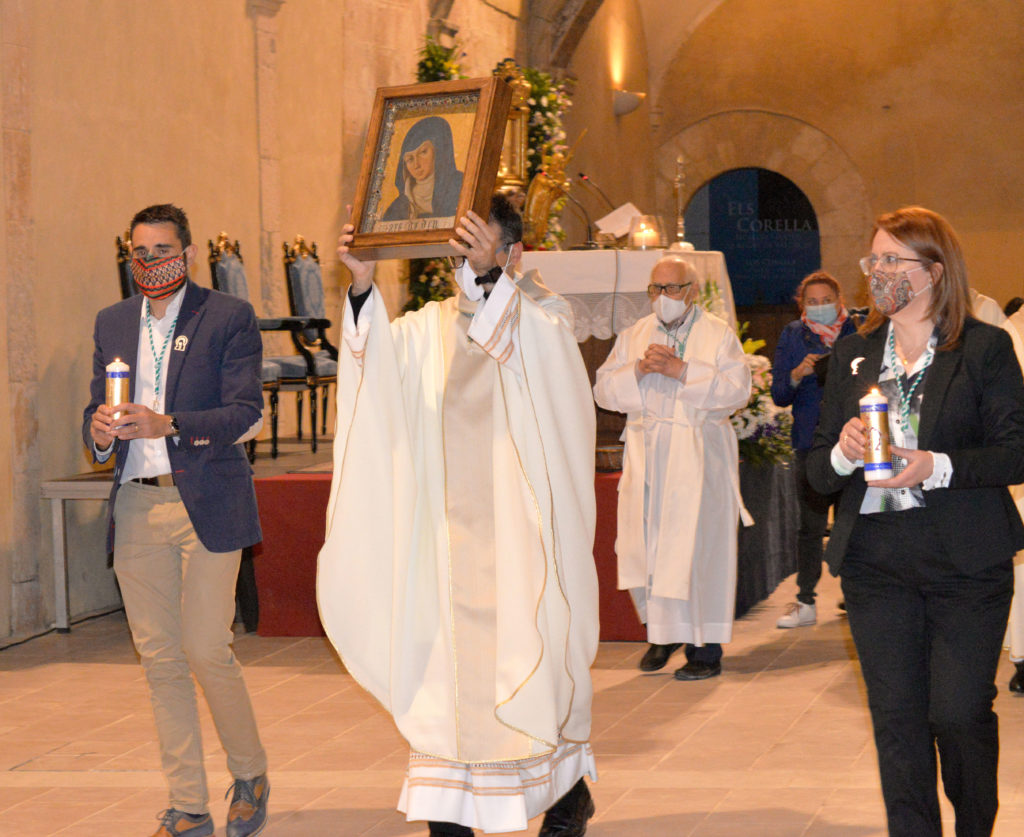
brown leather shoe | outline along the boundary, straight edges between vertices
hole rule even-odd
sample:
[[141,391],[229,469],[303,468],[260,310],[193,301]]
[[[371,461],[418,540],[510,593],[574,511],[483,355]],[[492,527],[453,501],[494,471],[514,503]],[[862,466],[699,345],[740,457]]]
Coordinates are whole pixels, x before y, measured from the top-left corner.
[[263,831],[268,819],[267,805],[270,789],[270,784],[265,773],[250,780],[236,779],[228,790],[231,800],[227,820],[227,837],[253,837]]
[[151,837],[212,837],[215,832],[213,821],[209,813],[195,815],[186,813],[170,807],[157,816],[161,825]]

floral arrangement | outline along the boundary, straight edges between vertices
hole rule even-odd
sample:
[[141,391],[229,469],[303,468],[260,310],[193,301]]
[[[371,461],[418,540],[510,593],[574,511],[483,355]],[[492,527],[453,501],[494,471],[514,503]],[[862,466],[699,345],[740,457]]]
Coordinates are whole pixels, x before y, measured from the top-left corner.
[[564,154],[568,149],[565,143],[566,135],[563,125],[563,116],[572,105],[567,82],[555,82],[550,74],[533,68],[523,67],[522,72],[531,89],[526,103],[530,111],[528,123],[528,176],[531,180],[542,168],[544,156],[560,152]]
[[[550,74],[533,68],[523,67],[523,76],[531,85],[530,95],[526,103],[529,108],[527,167],[529,181],[542,170],[548,159],[566,156],[568,149],[562,117],[572,105],[568,83],[564,81],[555,82]],[[563,197],[551,203],[547,232],[538,249],[559,249],[566,236],[559,220],[567,199]]]
[[458,43],[449,48],[441,45],[431,36],[427,34],[424,45],[419,52],[420,57],[417,66],[417,81],[421,83],[451,80],[465,77],[457,60],[459,48]]
[[416,259],[410,261],[409,289],[409,299],[403,307],[404,311],[417,311],[430,301],[440,301],[454,295],[455,291],[454,273],[448,259]]
[[[747,405],[733,414],[730,419],[738,438],[740,459],[755,465],[772,465],[788,461],[792,455],[791,435],[792,429],[792,416],[790,408],[780,408],[775,405],[770,392],[772,380],[771,364],[768,358],[755,353],[766,345],[765,341],[744,338],[750,323],[745,322],[738,327],[737,335],[742,341],[745,359],[752,376],[751,393]],[[696,296],[696,304],[710,312],[726,318],[720,291],[716,282],[706,282]]]
[[[778,408],[772,400],[770,391],[772,379],[771,364],[768,358],[755,353],[766,344],[764,340],[752,340],[748,338],[743,341],[746,362],[751,372],[752,379],[751,394],[746,406],[732,415],[731,420],[739,441],[739,452],[741,459],[754,465],[772,465],[788,461],[792,455],[791,435],[793,422],[790,408]],[[738,330],[738,336],[742,337],[750,323],[743,323]]]

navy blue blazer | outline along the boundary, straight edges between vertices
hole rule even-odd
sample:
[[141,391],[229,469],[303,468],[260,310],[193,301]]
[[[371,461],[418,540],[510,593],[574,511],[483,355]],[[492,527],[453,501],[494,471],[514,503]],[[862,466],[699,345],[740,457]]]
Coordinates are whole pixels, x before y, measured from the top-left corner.
[[[188,282],[169,352],[164,412],[175,417],[181,430],[177,442],[170,436],[166,440],[173,476],[196,533],[205,548],[213,552],[231,552],[262,540],[251,470],[242,445],[234,442],[261,418],[263,402],[261,378],[262,342],[252,306],[248,302]],[[83,438],[91,451],[93,444],[89,429],[93,413],[105,400],[105,366],[119,356],[131,369],[129,393],[134,393],[143,295],[138,295],[101,310],[96,317],[91,399],[83,418]],[[114,440],[116,462],[108,512],[108,552],[113,550],[113,510],[131,440]]]
[[[919,429],[919,449],[949,454],[953,470],[950,486],[925,492],[926,508],[933,510],[953,562],[968,574],[1010,559],[1017,550],[1024,548],[1024,525],[1006,486],[1024,482],[1024,381],[1009,335],[1005,331],[967,317],[960,344],[955,349],[937,352],[924,380]],[[858,400],[877,384],[888,330],[884,325],[868,335],[855,334],[836,341],[830,359],[821,415],[807,463],[808,480],[823,495],[842,490],[825,556],[833,574],[838,574],[867,487],[860,467],[847,477],[836,474],[829,459],[844,424],[859,412]]]

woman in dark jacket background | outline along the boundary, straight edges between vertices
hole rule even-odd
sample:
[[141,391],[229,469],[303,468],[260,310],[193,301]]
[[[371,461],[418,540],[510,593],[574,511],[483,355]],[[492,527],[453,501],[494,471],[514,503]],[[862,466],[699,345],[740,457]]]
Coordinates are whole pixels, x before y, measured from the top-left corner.
[[792,440],[794,451],[793,473],[799,504],[800,520],[797,553],[797,599],[777,622],[778,628],[793,628],[816,624],[815,589],[822,572],[823,540],[827,527],[828,511],[836,497],[818,494],[807,481],[806,461],[819,415],[828,356],[836,339],[854,333],[856,324],[844,305],[838,282],[826,271],[817,271],[804,278],[794,294],[802,316],[786,325],[780,336],[773,360],[771,393],[774,403],[780,407],[792,406],[793,423]]

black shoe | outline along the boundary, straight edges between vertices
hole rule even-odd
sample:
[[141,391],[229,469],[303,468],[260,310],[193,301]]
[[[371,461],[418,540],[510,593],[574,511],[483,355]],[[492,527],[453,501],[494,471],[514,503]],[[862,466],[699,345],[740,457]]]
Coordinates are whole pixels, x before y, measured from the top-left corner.
[[675,671],[674,675],[675,679],[683,681],[693,681],[706,679],[720,675],[722,670],[720,662],[709,663],[695,662],[688,662],[685,666]]
[[639,669],[644,672],[653,672],[658,671],[665,667],[671,655],[681,647],[682,643],[663,644],[663,645],[651,643],[639,664]]
[[1016,672],[1009,682],[1009,690],[1014,693],[1020,694],[1024,694],[1024,661],[1015,663],[1016,668]]
[[473,837],[473,830],[460,824],[445,822],[440,822],[428,821],[429,829],[429,834],[433,837]]
[[[545,815],[538,837],[583,837],[586,832],[588,820],[594,815],[596,808],[585,781],[582,777],[572,788],[549,809]],[[657,647],[671,647],[669,646],[653,646]]]

